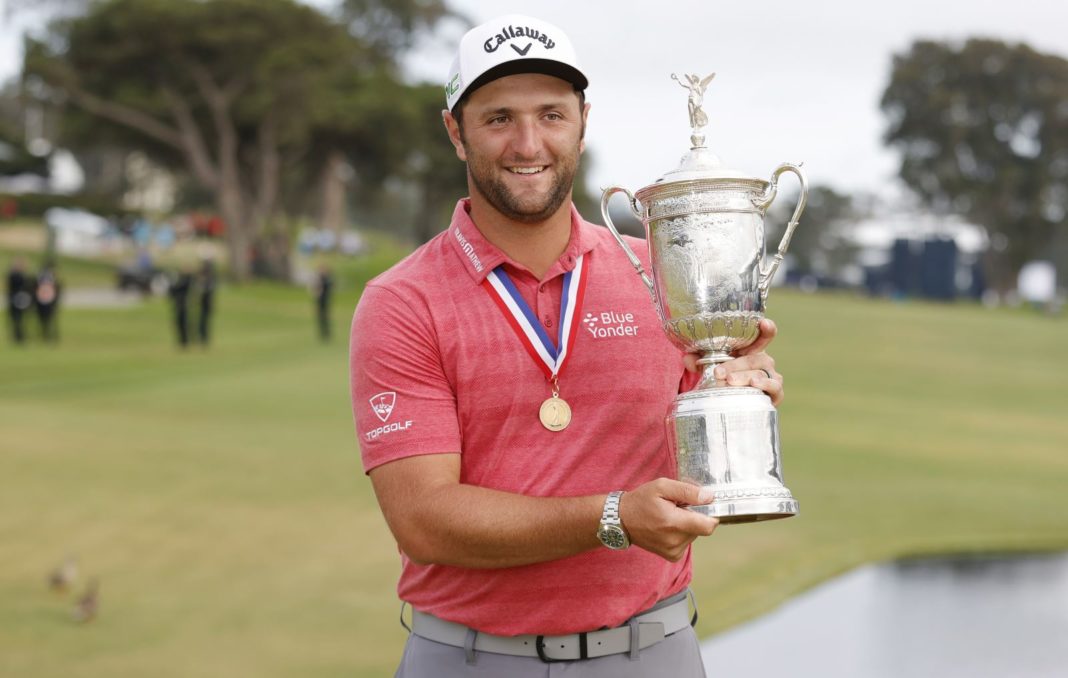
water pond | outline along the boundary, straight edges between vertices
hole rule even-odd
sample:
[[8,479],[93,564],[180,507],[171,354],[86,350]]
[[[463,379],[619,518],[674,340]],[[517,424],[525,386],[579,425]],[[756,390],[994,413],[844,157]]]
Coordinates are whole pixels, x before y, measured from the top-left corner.
[[1068,678],[1068,554],[938,558],[900,561],[862,567],[803,594],[769,614],[707,640],[702,647],[709,678],[722,676],[819,678],[913,678],[966,676],[970,678]]

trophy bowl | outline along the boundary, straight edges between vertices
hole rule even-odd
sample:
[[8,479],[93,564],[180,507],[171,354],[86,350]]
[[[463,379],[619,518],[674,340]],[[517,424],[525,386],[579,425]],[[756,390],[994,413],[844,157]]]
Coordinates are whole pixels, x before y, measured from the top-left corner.
[[[757,339],[770,284],[786,252],[807,198],[807,179],[799,166],[785,163],[776,168],[768,181],[727,169],[705,146],[699,129],[707,122],[699,98],[711,77],[686,76],[690,92],[691,148],[677,168],[635,194],[617,185],[604,190],[601,206],[603,219],[649,290],[666,334],[683,351],[701,354],[702,377],[694,390],[677,396],[666,417],[668,439],[676,458],[678,479],[712,489],[715,498],[711,504],[688,508],[717,517],[724,523],[752,522],[792,516],[798,512],[798,503],[783,483],[778,414],[768,395],[753,387],[729,387],[715,380],[714,367]],[[797,175],[802,188],[799,200],[774,257],[768,262],[765,241],[765,216],[777,193],[779,176],[788,171]],[[609,199],[619,191],[627,195],[629,208],[645,227],[651,277],[615,227],[608,212]]]
[[757,338],[764,305],[760,289],[760,266],[764,249],[762,217],[759,206],[767,182],[716,182],[691,180],[675,184],[649,186],[639,191],[636,198],[647,208],[641,216],[646,232],[651,259],[654,285],[664,327],[669,337],[683,350],[727,358],[735,350],[751,344]]

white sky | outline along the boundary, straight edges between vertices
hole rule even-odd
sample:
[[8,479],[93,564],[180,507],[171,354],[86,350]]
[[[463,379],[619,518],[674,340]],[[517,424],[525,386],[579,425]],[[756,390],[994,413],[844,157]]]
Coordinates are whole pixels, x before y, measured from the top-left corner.
[[[511,12],[530,14],[556,24],[570,36],[591,83],[587,96],[592,105],[587,141],[594,158],[590,177],[595,188],[617,182],[636,191],[675,167],[688,146],[687,92],[669,78],[671,73],[717,74],[705,93],[707,145],[729,166],[766,179],[780,162],[803,162],[811,182],[830,184],[843,191],[888,192],[896,174],[897,158],[880,143],[884,122],[878,103],[889,76],[892,55],[919,37],[940,39],[980,36],[1027,42],[1036,49],[1068,57],[1068,3],[1064,0],[897,0],[890,2],[855,0],[764,0],[753,2],[706,0],[610,1],[550,0],[451,0],[451,4],[477,23]],[[451,49],[427,54],[412,63],[419,74],[442,81],[451,59]]]
[[[803,162],[811,182],[833,185],[840,190],[887,193],[894,182],[896,159],[880,142],[884,122],[877,104],[890,72],[891,55],[920,37],[940,39],[980,36],[1027,42],[1034,48],[1068,57],[1068,3],[1063,0],[898,0],[889,3],[858,0],[763,0],[759,2],[680,0],[639,1],[631,0],[448,0],[477,23],[511,12],[528,13],[556,24],[569,34],[591,83],[587,96],[592,105],[587,141],[594,158],[590,177],[595,188],[617,182],[635,191],[675,167],[688,146],[687,92],[669,78],[671,73],[718,73],[705,93],[708,144],[729,166],[765,178],[781,161]],[[443,26],[435,43],[410,59],[413,75],[442,82],[462,28]],[[32,17],[14,27],[0,12],[0,80],[15,74],[21,62],[19,32]],[[328,0],[309,0],[322,7]]]

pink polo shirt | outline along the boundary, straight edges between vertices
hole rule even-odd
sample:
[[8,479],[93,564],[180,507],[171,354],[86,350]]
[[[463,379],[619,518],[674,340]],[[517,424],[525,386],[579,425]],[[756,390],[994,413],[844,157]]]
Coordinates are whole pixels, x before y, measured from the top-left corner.
[[[461,453],[461,482],[529,496],[579,496],[633,488],[656,477],[675,477],[675,464],[666,444],[664,417],[674,396],[696,380],[684,370],[681,353],[665,338],[647,290],[606,228],[584,222],[572,207],[572,234],[566,250],[541,281],[487,241],[469,218],[467,200],[459,201],[450,228],[367,285],[353,319],[350,350],[352,404],[365,471],[410,455]],[[403,554],[398,596],[425,612],[493,634],[562,634],[618,625],[634,614],[683,589],[691,578],[690,555],[673,564],[638,547],[617,552],[602,548],[559,560],[513,568],[477,569],[411,563]],[[574,347],[560,379],[560,395],[572,406],[573,420],[563,432],[550,432],[538,420],[539,405],[551,394],[548,382],[481,283],[490,271],[501,264],[549,335],[556,339],[563,276],[583,254],[588,276]],[[648,266],[644,241],[630,240]]]

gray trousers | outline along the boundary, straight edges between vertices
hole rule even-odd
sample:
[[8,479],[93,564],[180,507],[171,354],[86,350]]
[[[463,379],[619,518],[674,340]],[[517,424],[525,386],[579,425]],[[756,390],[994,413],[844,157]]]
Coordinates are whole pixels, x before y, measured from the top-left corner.
[[565,677],[598,678],[706,678],[698,641],[692,628],[687,627],[656,644],[641,650],[639,658],[632,660],[627,653],[567,662],[546,663],[537,658],[478,652],[473,665],[467,663],[464,649],[436,642],[410,634],[395,678],[558,678]]

